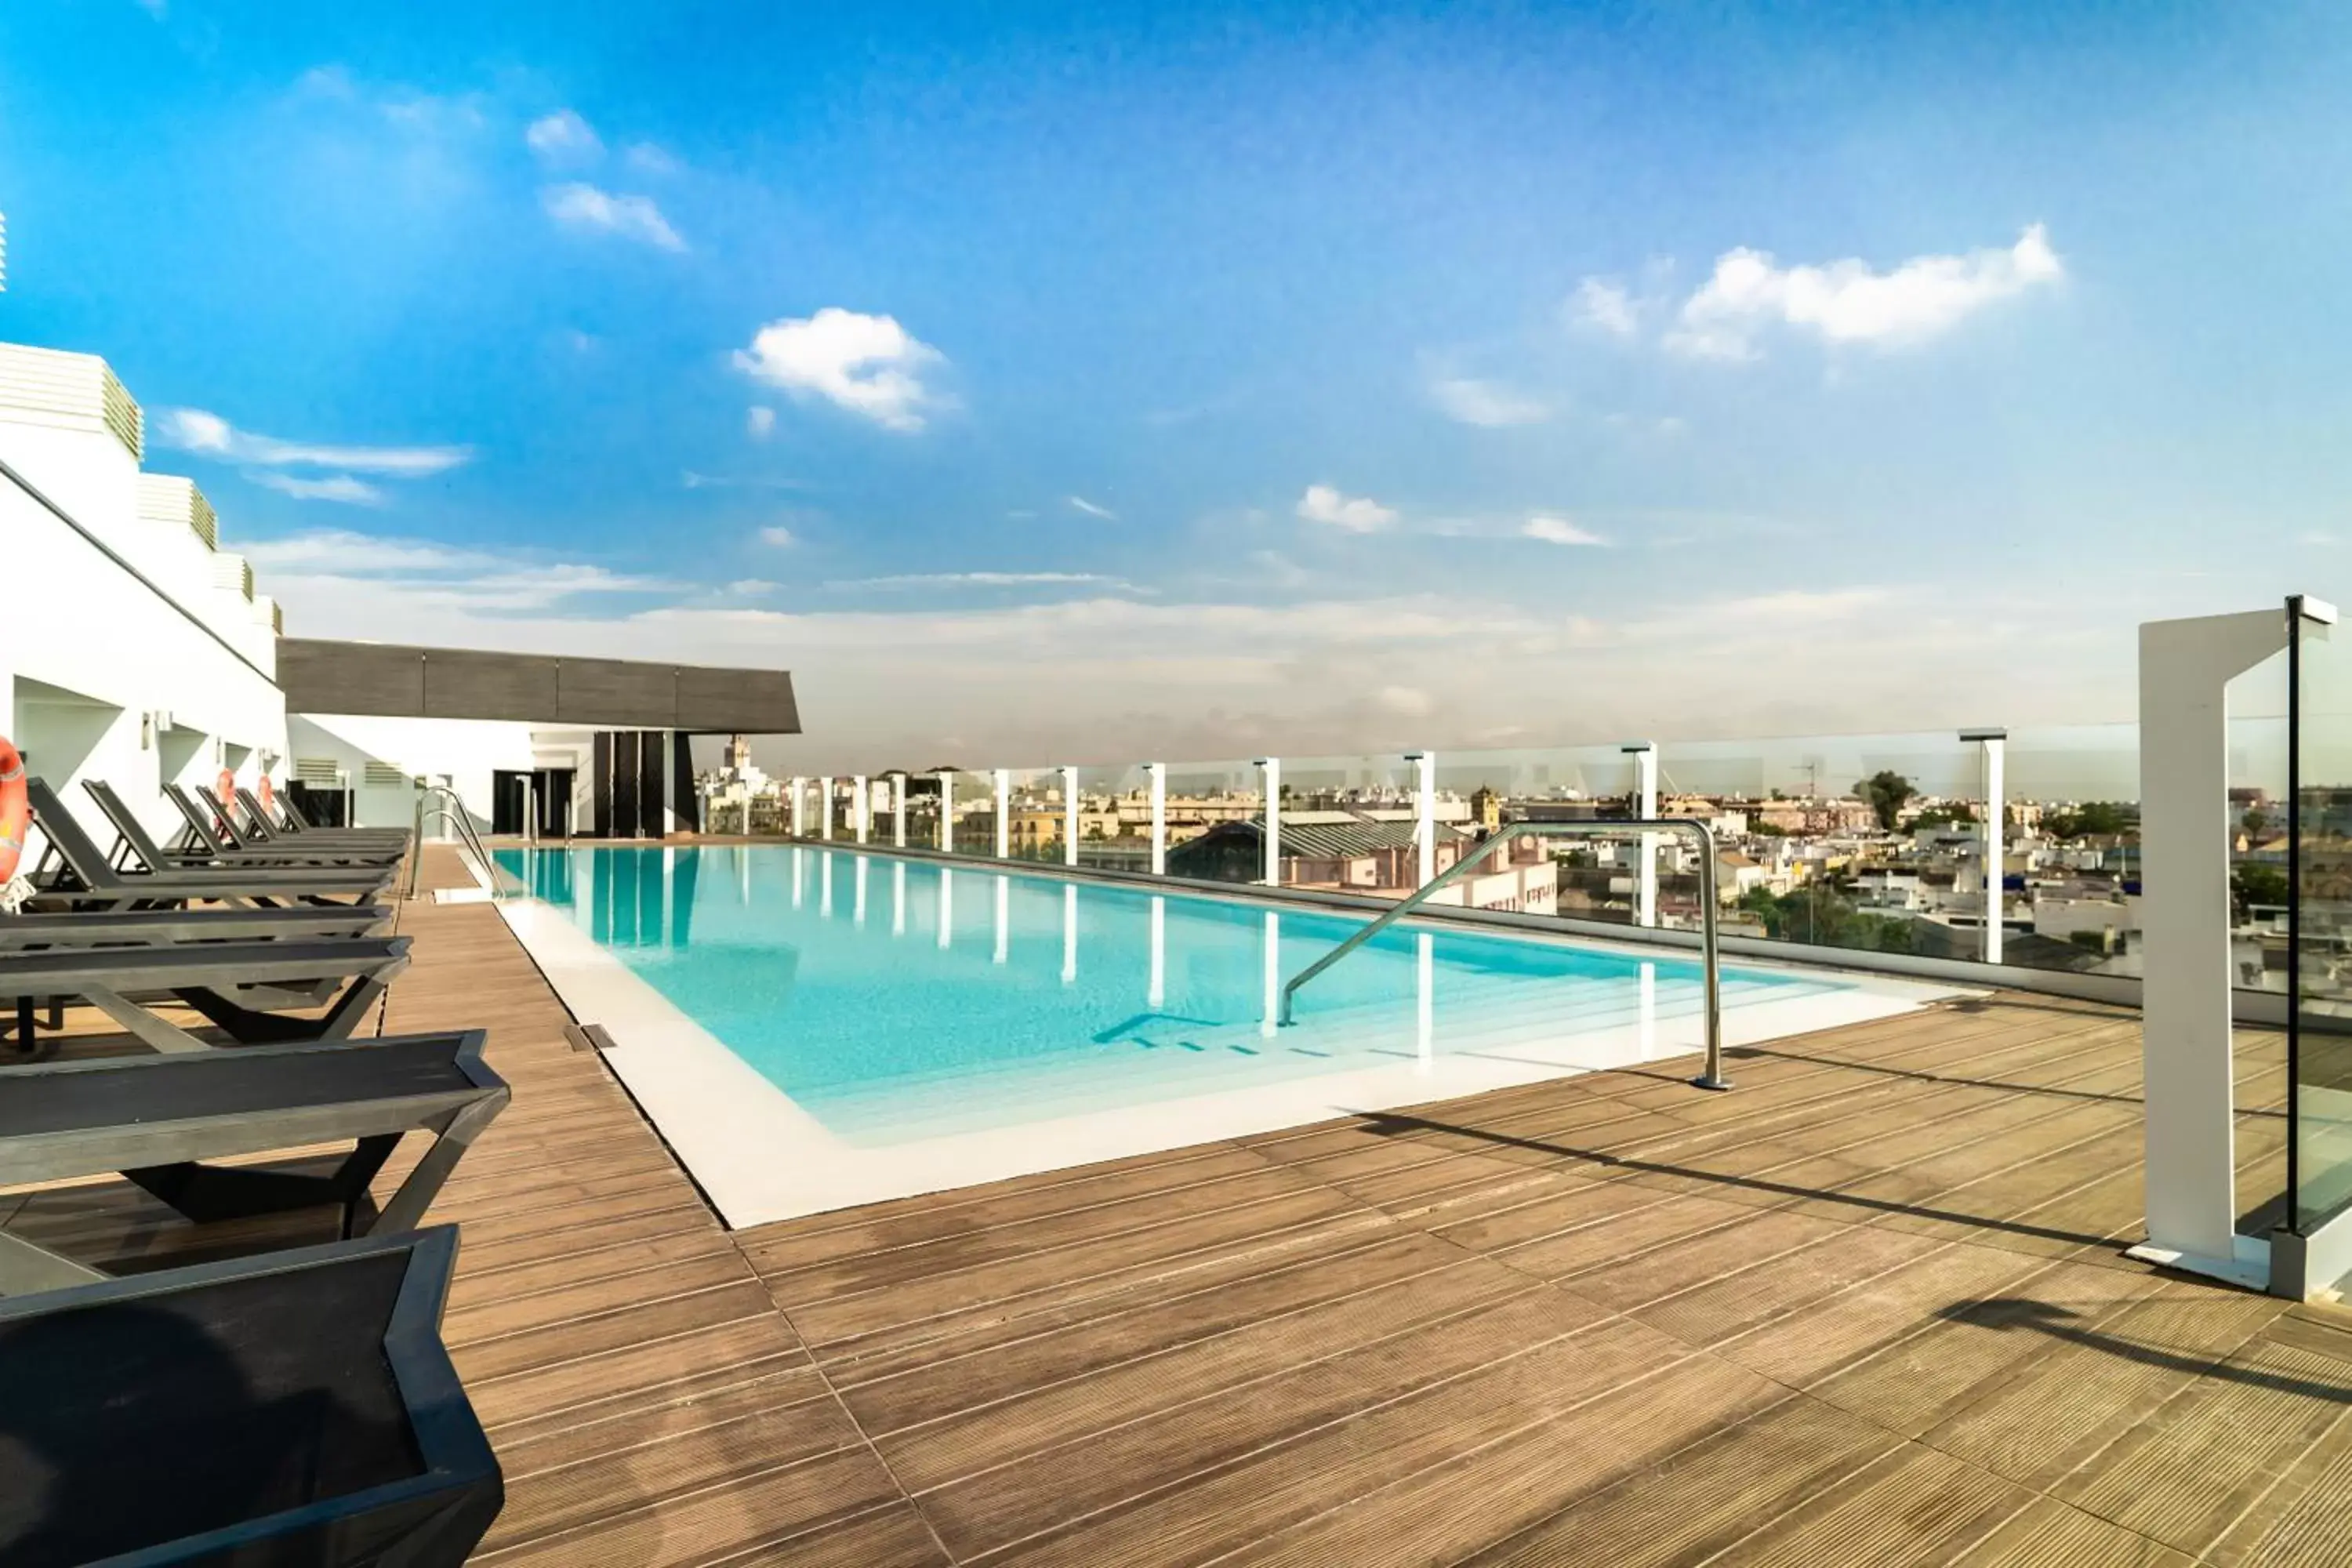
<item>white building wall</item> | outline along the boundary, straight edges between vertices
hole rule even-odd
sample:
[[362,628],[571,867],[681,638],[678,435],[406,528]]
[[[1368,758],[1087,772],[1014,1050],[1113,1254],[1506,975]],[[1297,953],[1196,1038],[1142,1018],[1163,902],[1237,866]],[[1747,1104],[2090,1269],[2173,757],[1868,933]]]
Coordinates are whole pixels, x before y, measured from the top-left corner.
[[[5,674],[8,733],[70,807],[79,808],[79,782],[99,777],[113,784],[152,826],[169,832],[178,822],[156,794],[165,777],[207,784],[224,764],[248,785],[287,750],[282,695],[262,667],[217,637],[174,600],[133,575],[16,484],[0,478],[0,539],[6,542],[12,580],[28,590],[13,594],[0,620],[0,674]],[[91,482],[79,492],[99,504],[107,487]],[[0,436],[16,430],[0,417]],[[115,499],[128,506],[128,484]]]

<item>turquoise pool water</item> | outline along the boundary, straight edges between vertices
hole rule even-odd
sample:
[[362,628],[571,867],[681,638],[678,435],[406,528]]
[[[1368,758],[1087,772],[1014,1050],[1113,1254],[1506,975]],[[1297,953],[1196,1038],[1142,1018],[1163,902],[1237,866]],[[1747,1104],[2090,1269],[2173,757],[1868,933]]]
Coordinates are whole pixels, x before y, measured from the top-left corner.
[[[1702,979],[1696,963],[1460,931],[1391,928],[1301,993],[1298,1026],[1275,1031],[1266,1023],[1273,990],[1360,923],[1351,917],[1205,898],[840,849],[762,846],[498,850],[504,868],[837,1135],[866,1143],[1162,1100],[1372,1066],[1478,1053],[1574,1065],[1561,1043],[1646,1028],[1664,1055],[1695,1047]],[[1723,973],[1725,1008],[1846,988],[1835,980],[1727,966]]]

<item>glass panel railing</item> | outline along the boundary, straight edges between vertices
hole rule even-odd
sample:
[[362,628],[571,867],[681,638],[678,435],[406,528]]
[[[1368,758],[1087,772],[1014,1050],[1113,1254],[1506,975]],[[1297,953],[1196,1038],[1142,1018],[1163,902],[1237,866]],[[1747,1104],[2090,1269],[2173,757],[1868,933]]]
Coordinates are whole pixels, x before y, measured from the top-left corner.
[[1166,766],[1166,826],[1170,876],[1230,882],[1264,881],[1263,791],[1260,769],[1249,759],[1202,762],[1170,762]]
[[[1282,758],[1279,811],[1282,882],[1287,887],[1401,899],[1415,889],[1423,879],[1419,834],[1418,769],[1401,753]],[[1449,826],[1439,829],[1447,839],[1459,837]]]
[[1083,767],[1077,773],[1079,808],[1078,864],[1097,868],[1137,873],[1147,873],[1150,868],[1149,779],[1141,764]]
[[[2289,1037],[2289,1171],[2293,1227],[2306,1236],[2352,1205],[2352,630],[2300,621],[2292,655],[2290,800],[2293,807],[2284,844],[2271,829],[2278,814],[2265,813],[2232,882],[2265,898],[2248,900],[2250,915],[2266,911],[2267,895],[2284,892],[2287,908],[2281,964],[2292,984]],[[2273,886],[2273,867],[2284,888]],[[2267,953],[2269,932],[2259,931]]]
[[2008,843],[2003,875],[2008,918],[2002,962],[2021,967],[2113,975],[2140,974],[2139,735],[2136,724],[2034,726],[2011,731],[2006,745]]
[[1008,854],[1013,859],[1057,865],[1065,863],[1068,824],[1068,809],[1064,772],[1059,767],[1009,769]]

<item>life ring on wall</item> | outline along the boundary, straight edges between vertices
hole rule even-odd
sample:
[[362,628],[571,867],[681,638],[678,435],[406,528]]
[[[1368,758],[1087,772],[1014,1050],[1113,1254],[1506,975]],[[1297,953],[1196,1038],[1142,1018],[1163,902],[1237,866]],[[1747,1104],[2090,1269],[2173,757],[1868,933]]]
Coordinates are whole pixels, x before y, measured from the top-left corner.
[[266,812],[275,810],[275,785],[270,775],[264,772],[257,780],[256,789],[257,798]]
[[231,769],[224,767],[217,773],[215,787],[215,795],[220,806],[225,810],[233,809],[236,804],[235,774]]
[[5,736],[0,736],[0,888],[4,888],[17,872],[31,817],[25,764],[19,752]]

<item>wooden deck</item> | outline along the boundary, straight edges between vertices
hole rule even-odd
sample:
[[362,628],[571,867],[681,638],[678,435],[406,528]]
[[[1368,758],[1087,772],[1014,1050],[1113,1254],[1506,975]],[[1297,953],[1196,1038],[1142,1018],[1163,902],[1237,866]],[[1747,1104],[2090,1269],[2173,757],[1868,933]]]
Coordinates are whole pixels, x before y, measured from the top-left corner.
[[[484,1024],[516,1097],[435,1209],[465,1231],[447,1339],[506,1468],[509,1500],[479,1560],[493,1563],[1509,1563],[2332,1564],[2352,1560],[2352,1318],[2156,1273],[2120,1257],[2139,1222],[2137,1019],[2047,998],[2001,997],[1734,1053],[1735,1093],[1705,1095],[1665,1070],[1614,1072],[728,1234],[595,1057],[565,1043],[567,1016],[489,908],[417,905],[404,913],[417,961],[390,998],[388,1031]],[[119,1183],[0,1200],[8,1221],[117,1259],[179,1255],[197,1237]],[[2240,1047],[2241,1147],[2252,1204],[2279,1158],[2283,1068],[2276,1038],[2250,1035]]]

